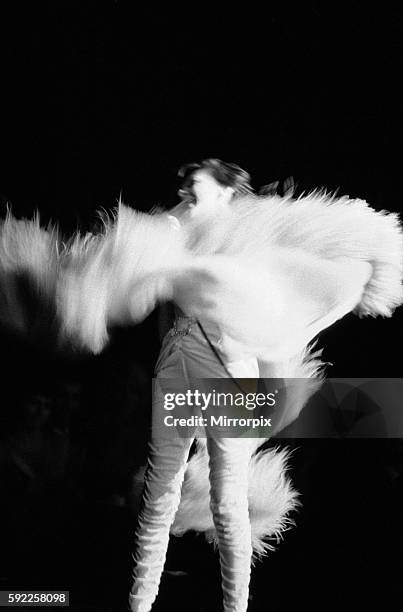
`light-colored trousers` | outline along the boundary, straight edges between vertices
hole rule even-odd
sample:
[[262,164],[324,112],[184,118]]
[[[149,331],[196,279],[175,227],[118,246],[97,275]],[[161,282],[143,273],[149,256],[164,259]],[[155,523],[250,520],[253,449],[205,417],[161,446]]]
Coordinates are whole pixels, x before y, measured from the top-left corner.
[[[225,612],[245,612],[247,608],[252,554],[250,522],[248,508],[248,467],[253,447],[249,438],[222,438],[215,427],[214,435],[207,427],[206,434],[210,473],[210,505],[217,534],[219,547],[224,605]],[[151,436],[142,507],[139,516],[135,542],[133,581],[129,599],[132,612],[148,612],[156,598],[168,548],[169,532],[179,505],[183,478],[193,437],[170,436],[165,439],[154,427]],[[156,377],[175,379],[175,392],[184,391],[193,379],[229,377],[195,323],[188,323],[187,333],[174,335],[170,332],[165,339],[156,368]],[[258,366],[255,358],[232,361],[225,357],[225,365],[233,378],[258,378]],[[163,411],[161,397],[154,394],[153,411]],[[209,330],[209,337],[219,350],[220,338]],[[183,380],[183,388],[178,390],[177,379]]]

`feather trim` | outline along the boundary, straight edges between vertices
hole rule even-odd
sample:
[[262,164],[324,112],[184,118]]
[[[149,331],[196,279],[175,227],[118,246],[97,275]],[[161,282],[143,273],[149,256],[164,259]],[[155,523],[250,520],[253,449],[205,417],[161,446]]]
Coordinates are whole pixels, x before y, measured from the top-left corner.
[[0,293],[1,291],[0,320],[5,326],[38,341],[42,342],[55,325],[56,319],[55,299],[57,282],[59,271],[59,249],[58,232],[56,228],[49,226],[47,230],[41,227],[38,214],[33,220],[16,220],[9,211],[6,218],[0,225]]
[[60,278],[58,292],[58,307],[63,323],[62,334],[73,343],[97,354],[103,349],[109,338],[108,326],[140,322],[154,309],[158,301],[170,298],[170,274],[179,266],[183,266],[187,259],[179,233],[167,214],[148,214],[132,210],[121,204],[113,220],[104,219],[104,229],[101,234],[82,238],[78,235],[68,245],[64,259],[64,272]]
[[357,314],[390,316],[394,309],[403,302],[402,278],[403,274],[403,234],[398,215],[384,210],[376,211],[363,200],[344,197],[339,198],[320,192],[314,192],[295,200],[291,197],[246,197],[237,199],[226,214],[218,215],[213,219],[187,218],[188,244],[195,254],[206,255],[218,252],[241,259],[248,257],[264,262],[273,246],[309,253],[323,259],[336,261],[342,259],[350,260],[352,266],[354,261],[366,261],[372,265],[372,274],[356,310]]
[[[249,474],[249,491],[248,495],[252,534],[252,542],[255,558],[258,558],[274,548],[271,541],[280,541],[283,532],[293,523],[289,515],[298,505],[298,495],[291,485],[286,473],[286,463],[289,453],[285,450],[270,449],[255,455],[250,459]],[[198,452],[189,460],[182,489],[181,500],[171,531],[174,535],[179,536],[189,530],[205,532],[206,540],[217,543],[212,514],[210,508],[208,455],[204,446],[200,446]]]

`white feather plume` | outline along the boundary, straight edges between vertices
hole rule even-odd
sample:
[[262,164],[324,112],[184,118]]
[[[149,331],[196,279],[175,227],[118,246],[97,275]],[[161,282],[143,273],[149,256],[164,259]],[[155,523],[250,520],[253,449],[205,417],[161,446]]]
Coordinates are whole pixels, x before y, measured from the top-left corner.
[[[286,463],[289,453],[285,450],[270,449],[253,455],[249,465],[249,489],[248,494],[249,510],[252,532],[252,542],[255,558],[274,548],[271,541],[278,541],[284,531],[292,522],[289,515],[298,505],[298,495],[291,485],[290,481],[286,475]],[[175,535],[179,536],[190,530],[204,532],[208,540],[216,543],[217,539],[210,507],[208,455],[204,445],[200,445],[198,451],[190,460],[187,467],[181,494],[181,501],[171,531]]]

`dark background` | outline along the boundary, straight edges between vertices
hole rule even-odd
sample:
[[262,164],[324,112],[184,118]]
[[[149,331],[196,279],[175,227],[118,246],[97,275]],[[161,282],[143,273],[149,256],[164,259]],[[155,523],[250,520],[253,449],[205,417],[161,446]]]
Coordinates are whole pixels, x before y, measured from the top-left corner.
[[[30,216],[38,209],[44,222],[57,222],[65,234],[91,228],[97,209],[112,209],[121,195],[125,203],[147,211],[154,204],[176,204],[176,170],[184,163],[212,156],[238,163],[251,173],[254,187],[293,175],[299,193],[319,187],[367,200],[374,208],[401,211],[403,184],[400,170],[401,122],[402,14],[385,6],[360,3],[268,3],[260,11],[244,6],[188,5],[184,10],[117,1],[97,2],[3,2],[0,11],[0,194],[3,217],[8,203],[17,217]],[[108,349],[99,358],[59,356],[2,333],[3,387],[0,459],[4,541],[0,569],[0,588],[70,588],[73,610],[124,610],[129,568],[128,559],[133,528],[132,474],[144,460],[150,381],[159,343],[154,313],[140,328],[116,332]],[[402,454],[400,440],[287,440],[295,448],[290,471],[305,504],[296,517],[297,528],[288,534],[277,552],[255,570],[251,610],[291,610],[298,606],[319,610],[374,609],[397,610],[402,603],[394,554],[402,552],[401,517]],[[391,320],[360,320],[350,315],[322,335],[330,377],[401,377],[399,340],[403,314],[399,310]],[[168,567],[188,572],[185,576],[165,575],[158,609],[216,610],[219,602],[217,558],[199,536],[172,542]]]

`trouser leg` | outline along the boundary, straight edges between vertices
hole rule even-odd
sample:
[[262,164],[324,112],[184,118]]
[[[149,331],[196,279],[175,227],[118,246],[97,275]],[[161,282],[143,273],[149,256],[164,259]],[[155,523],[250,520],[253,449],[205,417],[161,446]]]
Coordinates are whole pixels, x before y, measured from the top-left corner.
[[192,441],[190,438],[183,438],[161,439],[157,438],[150,442],[148,464],[146,473],[142,507],[139,515],[136,536],[136,547],[133,557],[134,562],[133,581],[129,599],[132,612],[148,612],[156,598],[162,573],[169,541],[169,531],[180,501],[180,494],[188,455]]
[[248,469],[251,451],[250,441],[246,439],[232,438],[218,438],[208,438],[208,447],[210,459],[211,508],[218,539],[220,558],[224,607],[224,612],[243,612],[247,611],[251,566],[252,549],[251,538],[251,527],[248,508]]

